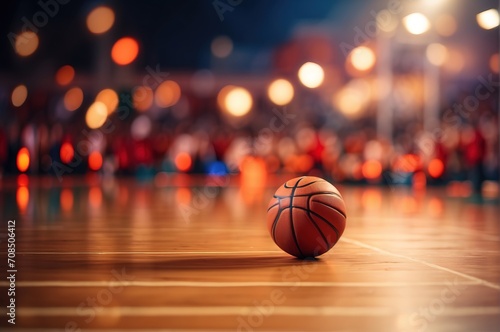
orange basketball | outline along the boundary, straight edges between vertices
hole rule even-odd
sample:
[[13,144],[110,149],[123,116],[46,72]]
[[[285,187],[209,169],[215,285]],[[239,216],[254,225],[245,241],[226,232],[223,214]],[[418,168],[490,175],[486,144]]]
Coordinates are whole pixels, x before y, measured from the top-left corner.
[[267,225],[274,242],[284,251],[299,258],[315,257],[323,254],[335,245],[344,231],[346,222],[346,210],[344,201],[338,190],[330,183],[318,177],[304,176],[289,180],[280,187],[273,196],[269,204],[267,212]]

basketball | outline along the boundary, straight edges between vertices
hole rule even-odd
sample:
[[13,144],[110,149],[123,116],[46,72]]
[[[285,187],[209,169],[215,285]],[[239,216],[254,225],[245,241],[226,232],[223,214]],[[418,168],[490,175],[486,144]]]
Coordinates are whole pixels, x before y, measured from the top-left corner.
[[321,178],[309,176],[304,176],[289,180],[280,187],[273,196],[269,204],[267,212],[267,225],[274,242],[284,251],[298,258],[308,258],[320,256],[332,248],[337,242],[345,229],[346,221],[346,210],[344,201],[339,191],[329,182]]

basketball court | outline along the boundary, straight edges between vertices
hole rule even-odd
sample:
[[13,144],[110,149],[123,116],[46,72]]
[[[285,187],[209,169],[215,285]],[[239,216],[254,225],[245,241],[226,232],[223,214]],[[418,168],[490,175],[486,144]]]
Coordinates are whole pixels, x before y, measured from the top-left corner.
[[[500,283],[498,203],[477,205],[459,197],[450,197],[441,189],[431,189],[415,194],[406,188],[384,189],[376,187],[339,186],[347,207],[347,227],[341,239],[332,250],[314,260],[299,260],[285,253],[274,244],[265,225],[267,204],[280,179],[275,179],[276,185],[259,188],[241,188],[233,178],[225,187],[212,187],[218,194],[202,206],[204,187],[203,179],[173,179],[164,187],[130,181],[113,181],[103,186],[74,182],[70,185],[59,186],[51,180],[33,182],[28,187],[30,199],[36,202],[16,218],[17,271],[16,286],[17,321],[15,330],[2,321],[3,331],[37,331],[41,328],[71,331],[81,330],[182,331],[355,331],[366,330],[389,331],[495,331],[500,321]],[[4,189],[2,199],[4,207],[15,204],[16,188],[12,186]],[[184,213],[179,207],[188,208],[191,214]],[[2,288],[9,284],[2,280]]]

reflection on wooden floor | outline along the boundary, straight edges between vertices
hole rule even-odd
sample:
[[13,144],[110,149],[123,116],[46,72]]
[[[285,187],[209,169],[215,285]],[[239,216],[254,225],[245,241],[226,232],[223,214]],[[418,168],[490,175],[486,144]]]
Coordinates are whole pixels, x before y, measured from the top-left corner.
[[169,183],[141,183],[119,180],[96,183],[76,182],[59,184],[52,181],[32,181],[26,185],[3,185],[0,195],[2,261],[6,260],[5,240],[7,219],[16,219],[17,267],[16,293],[17,317],[15,329],[7,322],[5,313],[7,281],[1,281],[2,330],[31,330],[35,329],[135,331],[151,330],[270,331],[496,331],[500,325],[500,208],[497,200],[485,200],[479,203],[471,199],[449,196],[443,188],[416,192],[403,188],[388,188],[339,186],[348,207],[347,228],[340,242],[330,251],[316,260],[297,260],[278,249],[267,232],[265,221],[267,203],[276,186],[262,187],[239,187],[234,179],[199,179],[193,182],[172,179]]

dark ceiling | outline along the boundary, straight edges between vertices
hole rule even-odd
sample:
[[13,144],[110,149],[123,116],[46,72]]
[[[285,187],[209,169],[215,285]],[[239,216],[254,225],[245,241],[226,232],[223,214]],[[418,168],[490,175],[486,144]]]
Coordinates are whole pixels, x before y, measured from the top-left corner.
[[[26,19],[32,21],[35,14],[43,9],[39,3],[52,3],[57,0],[25,1],[4,2],[0,20],[0,31],[3,36],[0,43],[0,70],[5,73],[25,76],[44,67],[56,68],[64,64],[71,64],[81,72],[92,69],[99,57],[108,52],[114,41],[125,35],[134,36],[141,42],[140,56],[134,64],[138,68],[153,64],[176,70],[192,70],[211,67],[210,43],[217,35],[227,35],[234,41],[235,51],[245,54],[242,61],[235,63],[230,69],[235,72],[264,71],[270,69],[265,66],[257,68],[248,65],[247,58],[266,57],[278,46],[289,40],[298,26],[319,26],[331,36],[333,43],[339,45],[342,40],[352,40],[354,36],[354,27],[359,26],[371,19],[370,13],[387,7],[387,1],[375,1],[353,0],[349,1],[321,0],[308,1],[302,0],[205,0],[189,1],[185,0],[97,1],[59,0],[68,4],[58,4],[57,13],[49,19],[47,24],[39,29],[40,47],[33,55],[26,58],[19,58],[11,46],[8,37],[9,33],[19,33]],[[459,43],[470,44],[472,48],[491,53],[498,48],[498,30],[484,32],[480,38],[475,34],[482,31],[475,23],[475,12],[498,6],[497,1],[489,0],[476,1],[456,0],[441,0],[456,17],[460,25],[454,40]],[[85,19],[90,10],[101,4],[106,4],[116,11],[116,21],[112,29],[104,35],[98,36],[88,33],[85,24]],[[220,4],[237,4],[224,13],[222,21],[214,6]],[[412,5],[419,1],[408,0],[402,2]],[[474,42],[483,44],[479,48]]]

